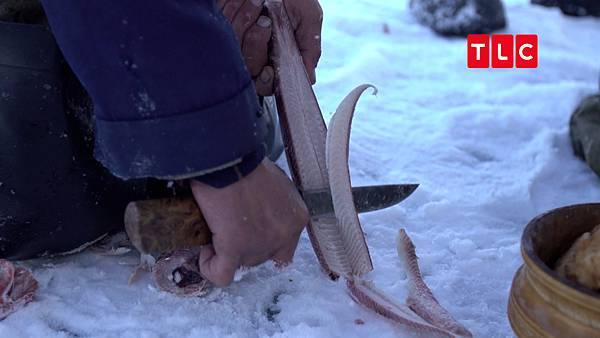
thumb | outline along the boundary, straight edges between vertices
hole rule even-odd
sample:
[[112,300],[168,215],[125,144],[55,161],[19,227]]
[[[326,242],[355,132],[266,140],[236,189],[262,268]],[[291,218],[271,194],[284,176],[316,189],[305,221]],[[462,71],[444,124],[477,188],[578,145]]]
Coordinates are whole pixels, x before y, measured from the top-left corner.
[[203,277],[217,286],[221,287],[229,285],[233,280],[234,274],[238,267],[237,263],[234,259],[228,258],[215,252],[213,245],[208,245],[201,248],[198,261],[200,272]]
[[288,245],[287,247],[282,248],[275,253],[272,259],[277,267],[281,268],[285,267],[291,263],[293,259],[297,244],[297,240],[295,244]]

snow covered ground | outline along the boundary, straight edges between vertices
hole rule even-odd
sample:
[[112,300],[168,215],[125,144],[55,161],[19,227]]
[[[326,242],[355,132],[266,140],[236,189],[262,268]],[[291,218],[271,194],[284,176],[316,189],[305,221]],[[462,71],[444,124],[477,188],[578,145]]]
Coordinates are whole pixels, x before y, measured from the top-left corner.
[[[352,133],[350,163],[354,185],[413,182],[422,184],[416,193],[397,207],[361,216],[376,270],[370,275],[379,287],[400,300],[404,299],[406,281],[395,252],[394,239],[398,228],[405,227],[415,243],[425,278],[441,303],[479,337],[512,337],[506,314],[507,299],[512,277],[520,264],[519,241],[523,228],[532,217],[553,207],[600,200],[600,180],[571,153],[567,125],[570,114],[582,97],[597,90],[600,67],[600,19],[562,17],[558,10],[530,6],[527,0],[505,0],[509,23],[508,33],[538,33],[540,42],[540,68],[532,70],[466,70],[465,39],[443,39],[416,23],[407,10],[407,1],[353,0],[322,0],[325,16],[323,37],[324,51],[318,74],[317,94],[327,120],[345,94],[356,85],[367,81],[380,87],[379,96],[364,96],[359,105]],[[138,259],[133,253],[112,258],[88,252],[60,259],[22,262],[33,270],[41,286],[36,301],[0,323],[0,337],[279,337],[394,337],[406,335],[398,326],[362,308],[348,297],[344,283],[330,281],[321,271],[307,237],[303,235],[293,265],[280,273],[270,264],[247,271],[235,284],[203,299],[180,299],[154,290],[149,276],[129,287],[126,281]]]

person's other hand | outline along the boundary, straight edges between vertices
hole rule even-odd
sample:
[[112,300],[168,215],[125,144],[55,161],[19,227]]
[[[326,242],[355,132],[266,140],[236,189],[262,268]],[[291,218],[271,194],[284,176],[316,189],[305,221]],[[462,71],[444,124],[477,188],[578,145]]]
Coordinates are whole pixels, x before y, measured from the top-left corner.
[[242,266],[254,266],[271,259],[277,263],[284,265],[291,262],[301,233],[308,220],[308,211],[300,195],[286,174],[266,158],[254,171],[239,181],[225,188],[217,189],[195,180],[191,180],[192,191],[212,233],[212,244],[201,249],[199,260],[200,273],[207,279],[218,286],[224,286],[230,284],[237,269]]
[[[274,73],[273,67],[269,65],[268,44],[271,38],[271,21],[267,16],[261,15],[263,8],[264,0],[218,0],[217,3],[225,16],[229,20],[238,39],[247,68],[254,80],[257,93],[262,96],[272,95],[273,91]],[[315,69],[321,54],[321,31],[323,15],[322,10],[317,0],[283,0],[283,3],[290,18],[307,73],[312,84],[316,83],[316,76]]]

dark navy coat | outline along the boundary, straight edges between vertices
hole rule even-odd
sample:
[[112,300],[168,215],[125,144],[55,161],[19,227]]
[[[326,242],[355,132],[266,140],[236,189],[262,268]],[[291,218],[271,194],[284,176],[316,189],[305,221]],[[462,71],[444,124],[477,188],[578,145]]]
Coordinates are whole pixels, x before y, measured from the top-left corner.
[[96,0],[42,0],[53,32],[65,57],[92,98],[95,110],[96,156],[114,175],[124,178],[152,177],[170,179],[197,177],[215,186],[227,185],[255,168],[264,156],[263,141],[267,129],[261,115],[254,88],[241,56],[239,45],[230,26],[212,0],[134,0],[118,1]]

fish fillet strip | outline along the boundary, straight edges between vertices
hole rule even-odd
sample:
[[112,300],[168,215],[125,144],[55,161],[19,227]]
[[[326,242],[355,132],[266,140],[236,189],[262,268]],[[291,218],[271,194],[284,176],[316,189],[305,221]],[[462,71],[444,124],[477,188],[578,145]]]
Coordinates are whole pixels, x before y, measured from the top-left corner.
[[342,244],[335,249],[345,252],[350,264],[351,276],[361,276],[373,270],[372,263],[368,248],[353,200],[350,176],[348,164],[349,154],[349,145],[351,124],[356,105],[361,94],[369,88],[373,88],[376,95],[376,87],[369,85],[361,85],[351,91],[341,103],[330,121],[326,141],[326,157],[329,180],[334,210],[339,226],[338,231],[342,238]]
[[437,327],[453,333],[459,336],[472,337],[471,333],[461,324],[453,318],[451,314],[444,308],[439,303],[431,291],[422,278],[415,250],[415,246],[407,234],[404,229],[400,229],[396,240],[398,255],[407,273],[409,283],[409,295],[407,301],[408,307],[429,323]]
[[[278,111],[283,112],[288,107],[294,107],[293,113],[279,115],[288,163],[290,167],[294,181],[301,192],[318,189],[327,189],[329,185],[325,159],[326,129],[319,106],[309,81],[294,37],[292,28],[281,1],[269,1],[265,4],[271,15],[273,31],[273,43],[271,56],[277,76],[275,85]],[[343,241],[337,224],[327,217],[311,218],[307,228],[308,234],[320,264],[327,273],[333,276],[340,274],[348,274],[352,271],[344,252],[337,250]],[[286,128],[286,126],[295,126],[295,128]]]

